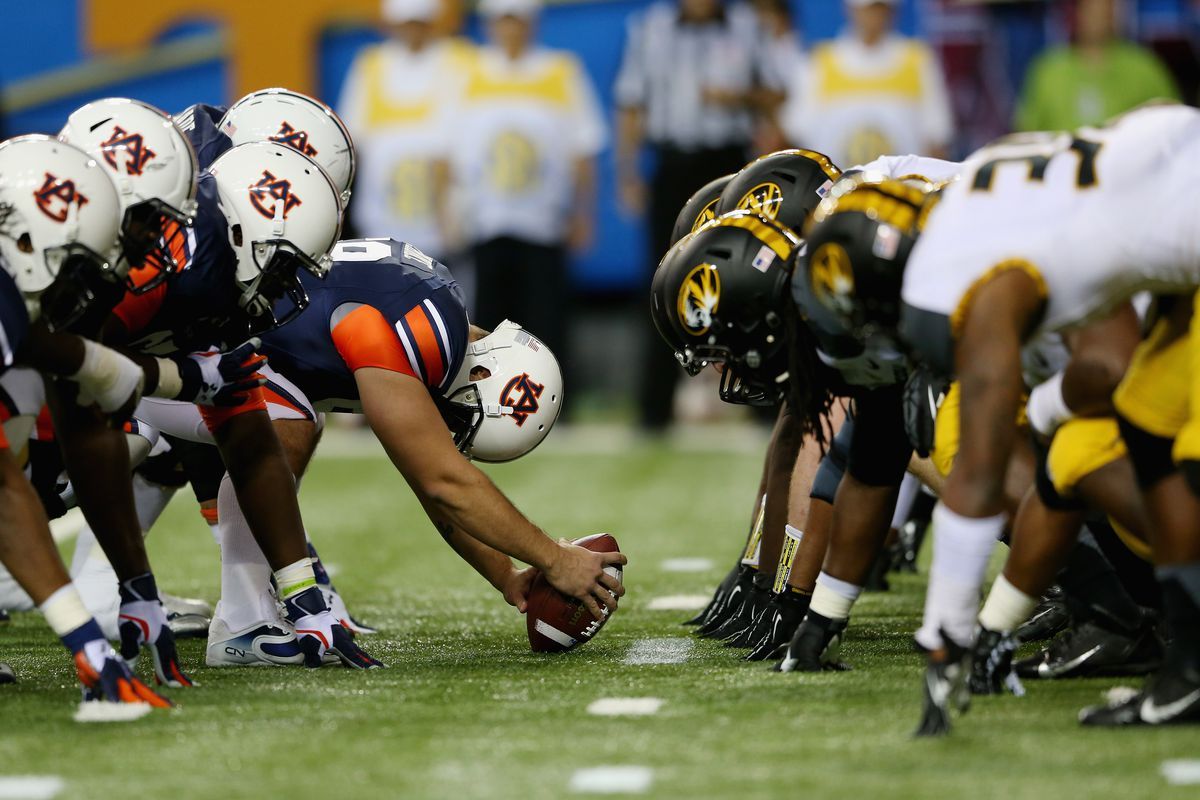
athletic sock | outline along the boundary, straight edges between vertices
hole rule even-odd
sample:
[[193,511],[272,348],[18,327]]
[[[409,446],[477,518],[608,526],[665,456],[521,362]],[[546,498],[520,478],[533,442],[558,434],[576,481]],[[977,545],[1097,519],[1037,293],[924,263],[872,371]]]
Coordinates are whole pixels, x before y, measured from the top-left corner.
[[1076,620],[1093,619],[1108,627],[1127,633],[1133,633],[1140,629],[1145,620],[1145,613],[1127,592],[1119,577],[1090,532],[1085,528],[1081,533],[1076,547],[1072,550],[1067,564],[1057,577],[1059,585],[1063,588],[1067,605]]
[[982,518],[965,518],[939,502],[934,511],[933,518],[934,537],[933,553],[922,624],[916,635],[917,643],[929,651],[943,647],[943,630],[957,645],[966,646],[972,641],[979,608],[979,595],[988,563],[1006,519],[1004,515]]
[[1027,619],[1038,603],[1038,598],[1029,595],[1012,585],[1002,573],[996,580],[993,585],[978,619],[980,625],[988,630],[1007,634]]
[[214,614],[228,626],[231,632],[237,632],[256,624],[279,624],[279,611],[269,589],[272,571],[256,541],[238,504],[235,491],[227,474],[222,479],[218,493],[219,515],[218,533],[221,549],[221,598]]
[[1164,604],[1171,642],[1168,648],[1168,665],[1193,671],[1200,671],[1200,561],[1190,563],[1159,566],[1156,570],[1162,588]]
[[848,619],[851,610],[862,591],[862,587],[833,577],[822,571],[818,576],[809,606],[810,612],[828,620],[839,621]]

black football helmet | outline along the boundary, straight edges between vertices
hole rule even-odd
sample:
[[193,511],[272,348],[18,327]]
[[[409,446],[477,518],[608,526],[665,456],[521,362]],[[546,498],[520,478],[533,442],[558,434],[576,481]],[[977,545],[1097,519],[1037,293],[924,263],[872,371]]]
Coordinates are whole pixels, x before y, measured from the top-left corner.
[[807,240],[807,254],[797,279],[821,311],[833,315],[857,340],[864,341],[874,333],[894,334],[899,324],[902,279],[905,265],[936,196],[925,186],[898,180],[884,180],[863,175],[839,183],[834,192],[817,208]]
[[751,211],[785,226],[801,236],[808,219],[842,174],[827,156],[811,150],[791,149],[776,152],[762,157],[745,166],[726,186],[717,207],[717,213],[722,214],[737,210]]
[[722,367],[721,398],[726,402],[755,405],[775,405],[787,391],[790,281],[799,241],[789,229],[751,212],[741,211],[719,217],[685,238],[667,254],[656,273],[652,289],[655,321],[661,333],[693,374],[708,363]]
[[678,215],[672,231],[670,242],[672,246],[689,234],[694,232],[706,223],[716,218],[716,207],[725,187],[734,179],[734,175],[730,174],[714,179],[695,192],[684,205]]

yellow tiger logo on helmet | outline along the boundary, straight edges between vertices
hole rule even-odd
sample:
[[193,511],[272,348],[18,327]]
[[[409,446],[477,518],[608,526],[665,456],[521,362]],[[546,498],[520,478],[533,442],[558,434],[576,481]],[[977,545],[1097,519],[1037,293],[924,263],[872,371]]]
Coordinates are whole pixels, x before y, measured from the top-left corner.
[[827,243],[820,246],[810,257],[809,263],[810,281],[815,298],[824,306],[839,311],[847,311],[855,288],[853,273],[849,256],[843,247],[836,243]]
[[691,269],[682,283],[678,294],[677,307],[678,318],[684,329],[692,335],[700,336],[708,332],[712,325],[712,318],[718,307],[720,298],[720,277],[715,267],[707,263],[703,263]]
[[774,220],[777,216],[782,202],[782,191],[776,183],[770,182],[765,182],[756,186],[743,195],[737,206],[737,210],[745,210],[754,212],[768,219]]

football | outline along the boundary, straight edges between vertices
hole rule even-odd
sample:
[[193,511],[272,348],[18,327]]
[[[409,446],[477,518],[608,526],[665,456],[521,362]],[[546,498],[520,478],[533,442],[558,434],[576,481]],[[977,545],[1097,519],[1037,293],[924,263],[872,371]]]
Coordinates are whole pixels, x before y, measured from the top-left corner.
[[[528,636],[532,650],[536,652],[565,652],[591,640],[612,616],[606,612],[603,619],[596,621],[580,600],[566,596],[551,586],[540,571],[534,579],[529,595],[526,615]],[[614,552],[620,549],[613,535],[601,533],[574,540],[573,544],[598,552]],[[621,582],[623,574],[622,566],[612,565],[604,570]]]

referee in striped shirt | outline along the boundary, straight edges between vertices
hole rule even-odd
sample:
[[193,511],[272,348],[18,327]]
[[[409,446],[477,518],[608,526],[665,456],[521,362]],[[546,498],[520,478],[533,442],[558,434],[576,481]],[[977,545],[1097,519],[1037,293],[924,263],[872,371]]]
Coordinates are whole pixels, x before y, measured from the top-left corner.
[[[654,269],[667,248],[675,216],[691,194],[711,179],[739,170],[747,162],[758,113],[776,107],[783,99],[784,76],[775,74],[768,54],[770,50],[753,11],[744,3],[723,4],[722,0],[661,0],[630,20],[622,65],[614,88],[618,113],[617,154],[621,203],[629,214],[648,213],[647,287]],[[647,318],[644,323],[644,358],[639,400],[642,428],[653,431],[663,430],[670,422],[674,390],[680,371]],[[648,144],[654,153],[654,172],[648,184],[641,173],[639,161],[643,146]]]

